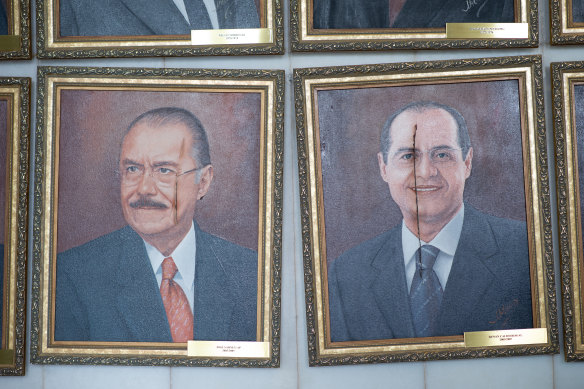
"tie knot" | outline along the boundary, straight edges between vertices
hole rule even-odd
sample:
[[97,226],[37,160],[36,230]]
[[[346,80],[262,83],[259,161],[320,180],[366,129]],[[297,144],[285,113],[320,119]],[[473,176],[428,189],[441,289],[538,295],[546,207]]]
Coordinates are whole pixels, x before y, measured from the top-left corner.
[[435,261],[440,250],[434,246],[428,245],[422,245],[418,250],[420,260],[416,260],[416,267],[424,270],[433,268]]
[[168,257],[163,260],[161,267],[162,265],[162,280],[167,279],[172,280],[177,272],[178,270],[176,266],[172,257]]

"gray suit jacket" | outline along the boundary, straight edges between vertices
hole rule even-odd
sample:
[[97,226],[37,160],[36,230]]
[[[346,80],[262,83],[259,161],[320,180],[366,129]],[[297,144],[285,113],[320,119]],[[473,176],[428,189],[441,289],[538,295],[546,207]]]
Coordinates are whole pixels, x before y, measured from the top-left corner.
[[[113,341],[172,342],[171,335],[158,285],[142,240],[137,233],[128,226],[58,255],[55,324],[55,339],[77,341]],[[200,230],[195,222],[196,240],[195,291],[194,296],[194,339],[199,340],[256,341],[257,253]]]
[[[196,24],[192,26],[188,24],[172,0],[158,0],[154,1],[140,0],[59,0],[59,19],[61,36],[126,36],[149,35],[189,35],[191,29],[199,29]],[[215,0],[219,22],[219,28],[259,28],[259,19],[254,0]]]
[[[467,331],[474,331],[529,328],[533,327],[532,316],[529,261],[526,224],[521,222],[485,215],[465,203],[463,228],[444,293],[437,326],[437,336],[460,335]],[[401,224],[390,230],[347,251],[329,265],[328,276],[331,334],[331,341],[348,341],[415,337],[414,327],[412,322],[401,241]]]

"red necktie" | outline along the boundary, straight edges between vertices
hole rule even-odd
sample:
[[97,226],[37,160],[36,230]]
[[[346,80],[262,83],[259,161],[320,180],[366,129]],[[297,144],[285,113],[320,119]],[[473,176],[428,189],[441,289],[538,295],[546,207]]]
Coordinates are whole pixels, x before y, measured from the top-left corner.
[[186,342],[193,339],[193,315],[190,309],[187,298],[183,290],[173,279],[178,270],[172,258],[168,257],[163,260],[162,265],[162,281],[160,287],[160,291],[165,309],[171,332],[173,342]]

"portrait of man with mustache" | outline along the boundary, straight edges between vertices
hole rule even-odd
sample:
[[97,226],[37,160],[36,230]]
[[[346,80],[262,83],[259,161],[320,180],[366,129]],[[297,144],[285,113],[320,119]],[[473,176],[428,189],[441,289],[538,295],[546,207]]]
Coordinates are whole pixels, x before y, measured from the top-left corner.
[[257,253],[202,230],[194,219],[195,210],[211,185],[213,174],[206,131],[196,116],[182,108],[166,107],[151,110],[140,115],[129,125],[122,142],[119,161],[120,195],[123,215],[127,226],[58,254],[56,288],[55,341],[176,342],[192,340],[256,341]]

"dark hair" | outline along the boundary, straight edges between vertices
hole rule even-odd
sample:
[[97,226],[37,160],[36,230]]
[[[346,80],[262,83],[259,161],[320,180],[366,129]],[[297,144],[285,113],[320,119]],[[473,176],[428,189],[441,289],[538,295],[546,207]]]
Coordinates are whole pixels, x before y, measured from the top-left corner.
[[126,131],[126,135],[135,126],[140,123],[145,122],[150,125],[158,127],[167,124],[173,124],[182,123],[187,127],[191,134],[193,143],[191,153],[193,158],[197,164],[197,169],[211,164],[208,141],[206,132],[203,126],[197,117],[189,111],[181,108],[173,107],[164,107],[148,111],[140,115],[130,123]]
[[402,112],[411,111],[421,112],[432,109],[441,109],[449,113],[453,118],[457,125],[457,135],[459,147],[461,148],[463,157],[465,159],[471,146],[471,144],[466,123],[463,116],[455,109],[449,106],[439,103],[431,101],[415,101],[404,106],[392,114],[386,121],[382,129],[380,137],[380,150],[383,156],[384,162],[387,163],[388,153],[391,146],[391,135],[390,130],[393,122]]

